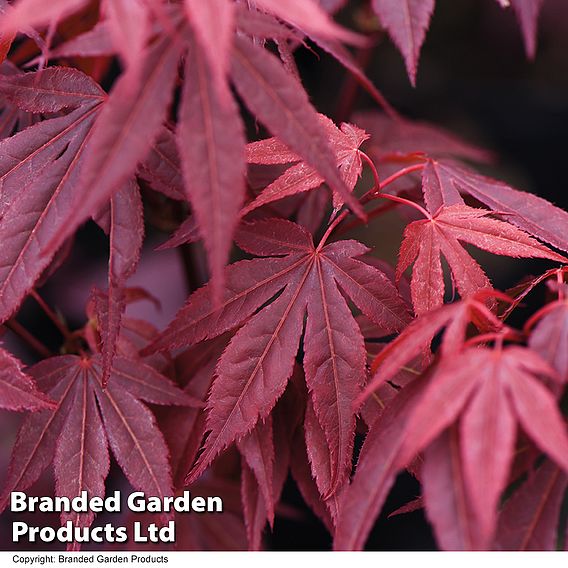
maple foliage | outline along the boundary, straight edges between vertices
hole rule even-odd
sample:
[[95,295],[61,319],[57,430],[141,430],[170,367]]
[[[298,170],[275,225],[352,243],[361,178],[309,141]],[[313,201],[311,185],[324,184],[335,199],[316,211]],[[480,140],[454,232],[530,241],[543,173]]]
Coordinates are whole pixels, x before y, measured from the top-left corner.
[[[496,167],[496,155],[437,125],[400,116],[364,72],[382,34],[388,34],[402,55],[411,84],[417,86],[420,53],[437,10],[435,0],[258,0],[249,3],[238,0],[0,0],[0,323],[5,334],[0,352],[0,409],[22,413],[0,497],[0,510],[7,509],[10,491],[24,491],[43,483],[55,496],[102,496],[117,476],[148,496],[171,497],[187,487],[197,495],[223,495],[225,510],[217,519],[172,513],[178,527],[177,549],[266,549],[282,518],[302,518],[287,496],[292,486],[330,534],[336,550],[363,550],[380,514],[402,515],[422,510],[440,550],[547,550],[564,546],[568,465],[566,390],[568,382],[568,213],[548,201],[478,171]],[[90,235],[104,250],[104,269],[74,276],[81,289],[81,311],[42,293],[75,262],[75,243]],[[347,74],[335,111],[317,108],[300,62],[314,50],[335,60]],[[535,57],[541,0],[498,0],[518,21],[528,58]],[[522,269],[524,258],[542,270],[504,293],[494,288],[501,256]],[[421,493],[392,512],[384,510],[398,475],[405,470],[415,478]],[[149,316],[137,307],[161,304],[138,278],[149,265],[171,316]],[[54,328],[55,339],[45,343],[23,324],[32,303]],[[179,258],[188,282],[161,273],[163,258]],[[85,529],[96,521],[94,513],[63,513],[60,520]],[[373,108],[354,113],[356,84],[367,92]],[[538,289],[546,301],[528,317],[522,303]],[[391,262],[383,234],[396,244],[397,262]],[[152,516],[132,515],[126,521],[148,523]],[[340,20],[333,17],[340,9],[355,17]],[[380,233],[369,223],[385,219]]]

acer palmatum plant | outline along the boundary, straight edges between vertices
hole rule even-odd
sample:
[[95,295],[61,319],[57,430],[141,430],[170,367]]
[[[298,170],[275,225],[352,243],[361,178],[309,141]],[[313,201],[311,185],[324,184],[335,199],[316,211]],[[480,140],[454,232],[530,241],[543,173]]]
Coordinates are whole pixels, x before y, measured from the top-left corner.
[[[52,0],[0,1],[0,102],[0,318],[8,334],[0,355],[0,407],[25,412],[7,469],[0,506],[6,509],[11,491],[24,491],[38,483],[57,496],[104,496],[112,455],[131,487],[162,498],[188,487],[200,495],[225,495],[225,512],[215,517],[178,515],[177,549],[263,548],[263,537],[279,518],[297,519],[297,513],[281,500],[286,481],[291,479],[330,533],[336,550],[362,549],[398,474],[406,469],[420,482],[421,495],[396,513],[424,509],[440,549],[552,549],[565,546],[563,505],[568,485],[568,446],[565,393],[568,376],[568,257],[568,214],[545,200],[478,173],[470,164],[490,161],[493,156],[440,128],[401,117],[367,78],[362,67],[380,34],[388,33],[404,57],[410,81],[415,84],[419,54],[434,8],[434,0],[375,0],[359,3],[307,0]],[[50,306],[40,289],[66,267],[79,227],[95,222],[108,237],[108,269],[103,284],[80,280],[90,291],[80,324]],[[307,45],[332,55],[372,97],[375,107],[338,124],[315,109],[301,82],[296,56]],[[131,303],[156,301],[148,291],[132,283],[143,249],[145,224],[154,246],[142,256],[155,271],[167,249],[178,249],[188,280],[173,283],[178,291],[190,290],[186,301],[166,328],[125,312]],[[541,273],[506,292],[496,291],[473,250],[495,255],[542,259]],[[396,269],[382,259],[382,243],[368,227],[364,245],[347,234],[394,210],[403,224]],[[520,23],[528,56],[534,57],[540,0],[509,1]],[[21,307],[27,297],[50,319],[57,345],[48,347],[22,324]],[[528,318],[521,304],[538,287],[548,289],[549,301]],[[40,361],[26,369],[7,348],[26,343]],[[93,513],[62,513],[61,522],[87,528],[96,520]],[[332,17],[339,8],[355,12],[360,32],[339,25]],[[339,106],[347,116],[354,101],[344,92]],[[521,329],[508,325],[513,311],[527,322]],[[155,250],[157,230],[174,233]],[[54,485],[42,473],[52,466]]]

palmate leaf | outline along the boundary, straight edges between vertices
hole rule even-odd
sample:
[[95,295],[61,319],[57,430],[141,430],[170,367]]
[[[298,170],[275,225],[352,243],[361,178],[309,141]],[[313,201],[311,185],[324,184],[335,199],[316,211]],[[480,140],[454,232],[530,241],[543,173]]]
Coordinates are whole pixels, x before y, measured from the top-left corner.
[[565,258],[549,249],[522,231],[505,222],[489,218],[490,212],[457,204],[443,207],[429,220],[411,222],[405,229],[403,242],[401,246],[397,274],[398,279],[410,265],[414,263],[411,284],[412,299],[416,314],[420,315],[443,305],[444,284],[441,260],[441,254],[446,260],[451,270],[454,282],[462,298],[491,287],[490,281],[476,261],[470,256],[459,242],[464,242],[493,253],[514,257],[543,258],[564,262]]
[[[4,78],[4,85],[8,99],[23,109],[52,112],[72,106],[76,108],[67,114],[44,121],[0,142],[0,184],[2,191],[0,234],[3,244],[0,256],[0,320],[4,321],[16,310],[26,294],[49,263],[55,252],[49,249],[48,242],[57,236],[68,215],[73,211],[74,193],[81,193],[77,182],[89,133],[105,99],[105,93],[91,80],[77,70],[54,68],[14,78],[11,83]],[[13,81],[26,84],[33,82],[40,91],[41,97],[33,90],[18,91]]]
[[252,112],[285,144],[293,151],[300,155],[308,165],[313,166],[323,177],[332,189],[337,192],[351,208],[361,216],[364,216],[361,206],[349,191],[337,170],[336,161],[327,139],[327,135],[321,125],[316,112],[310,104],[304,91],[299,87],[296,79],[288,74],[277,58],[241,38],[236,38],[232,62],[232,78],[238,91]]
[[426,166],[423,181],[423,188],[426,200],[432,204],[431,212],[435,214],[437,204],[458,204],[463,201],[458,194],[468,194],[512,224],[533,236],[550,244],[564,251],[568,251],[568,240],[563,229],[568,221],[568,213],[536,195],[514,189],[504,183],[476,173],[464,166],[448,160],[441,159],[430,161]]
[[[266,164],[283,164],[297,162],[263,190],[253,201],[245,206],[241,212],[243,216],[257,208],[283,198],[317,188],[326,180],[313,168],[308,165],[276,138],[272,138],[248,144],[246,150],[247,163]],[[331,120],[323,115],[319,115],[321,123],[327,133],[330,144],[336,156],[337,164],[346,187],[352,192],[362,171],[362,163],[359,150],[360,145],[367,139],[366,133],[354,125],[343,123],[339,130]],[[334,206],[339,207],[344,203],[340,194],[334,193],[333,198]]]
[[[200,402],[179,390],[173,383],[152,368],[139,361],[116,358],[111,380],[106,390],[102,390],[102,369],[100,360],[69,355],[47,359],[31,368],[30,373],[38,383],[56,402],[55,408],[35,413],[22,424],[15,444],[3,493],[0,500],[2,509],[6,506],[11,491],[28,489],[37,479],[53,459],[57,494],[72,498],[87,490],[90,496],[104,496],[104,480],[109,472],[108,444],[111,448],[121,468],[132,485],[150,495],[161,497],[172,494],[172,484],[167,447],[151,413],[140,401],[163,405],[181,405],[200,406]],[[78,526],[89,526],[95,516],[91,513],[75,515],[62,515],[62,522],[70,518]]]
[[[444,358],[434,372],[431,381],[406,426],[405,440],[400,451],[401,464],[407,462],[415,453],[435,439],[443,429],[459,420],[460,444],[460,460],[468,497],[477,520],[476,528],[479,532],[477,546],[484,550],[490,545],[496,528],[498,501],[506,483],[513,456],[517,421],[529,437],[563,469],[568,472],[568,438],[564,421],[552,395],[537,379],[536,375],[554,377],[551,368],[533,352],[526,348],[510,347],[504,349],[470,348],[461,353],[459,359]],[[445,511],[441,509],[438,514],[445,515]]]
[[[363,547],[375,517],[379,513],[394,475],[420,451],[425,449],[425,460],[421,475],[427,514],[434,528],[439,545],[446,549],[459,550],[486,549],[490,546],[497,527],[497,506],[508,479],[512,461],[518,424],[543,452],[547,453],[564,472],[568,471],[568,440],[565,423],[552,394],[536,377],[557,378],[552,369],[530,349],[519,347],[497,348],[493,349],[469,347],[462,350],[458,356],[445,356],[425,377],[410,384],[389,405],[385,411],[372,425],[366,440],[353,482],[341,496],[336,545],[337,549],[358,549]],[[383,457],[388,449],[390,458]],[[367,448],[376,448],[372,453]]]
[[[286,221],[271,219],[245,225],[237,232],[237,242],[246,252],[267,258],[240,262],[228,267],[226,280],[229,285],[219,306],[213,304],[209,285],[193,294],[167,330],[158,339],[151,349],[161,349],[190,344],[205,338],[210,338],[245,322],[258,308],[281,292],[270,304],[255,315],[236,333],[217,365],[217,377],[213,384],[208,403],[207,427],[209,431],[204,450],[188,480],[196,479],[216,456],[232,442],[240,439],[269,414],[283,391],[291,374],[307,310],[307,318],[304,365],[307,383],[317,416],[325,430],[330,449],[331,473],[325,492],[332,494],[344,480],[350,465],[355,422],[352,405],[364,381],[365,359],[362,336],[338,287],[371,319],[386,329],[394,331],[403,328],[410,319],[405,306],[388,278],[378,270],[355,258],[367,253],[366,247],[354,241],[345,241],[315,248],[309,233],[301,227]],[[365,289],[374,280],[375,288]]]

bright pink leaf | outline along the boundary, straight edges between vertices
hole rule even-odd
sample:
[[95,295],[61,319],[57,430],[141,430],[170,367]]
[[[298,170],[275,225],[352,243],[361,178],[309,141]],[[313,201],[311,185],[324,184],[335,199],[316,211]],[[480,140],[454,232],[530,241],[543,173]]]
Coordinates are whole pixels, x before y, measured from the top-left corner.
[[217,90],[217,97],[220,97],[223,103],[229,104],[230,96],[226,84],[232,41],[234,33],[235,13],[235,4],[230,0],[212,0],[205,2],[198,0],[184,0],[187,13],[200,47],[199,51],[206,60]]
[[24,30],[29,27],[36,27],[48,25],[53,21],[57,21],[81,9],[87,4],[88,0],[52,0],[47,4],[42,0],[20,0],[14,4],[12,8],[5,13],[0,20],[0,33],[7,34]]
[[336,39],[358,45],[362,45],[365,41],[363,37],[340,26],[333,21],[317,4],[314,0],[257,0],[256,4],[260,7],[289,23],[308,34],[313,33],[331,39]]
[[522,30],[526,54],[529,59],[534,59],[536,51],[538,17],[543,4],[543,0],[510,0]]
[[435,0],[373,0],[372,5],[383,26],[387,29],[393,40],[403,55],[411,83],[415,85],[418,62],[420,53],[435,5]]

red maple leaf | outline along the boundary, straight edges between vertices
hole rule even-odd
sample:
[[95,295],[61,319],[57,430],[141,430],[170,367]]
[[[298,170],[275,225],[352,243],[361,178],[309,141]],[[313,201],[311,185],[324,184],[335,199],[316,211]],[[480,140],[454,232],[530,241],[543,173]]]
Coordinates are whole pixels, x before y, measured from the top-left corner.
[[[306,379],[317,416],[325,431],[330,450],[331,472],[324,493],[333,493],[344,480],[350,467],[355,421],[352,405],[365,379],[365,362],[362,336],[339,289],[346,294],[365,315],[382,327],[393,331],[403,328],[409,318],[406,308],[389,279],[377,269],[358,260],[369,249],[354,241],[344,241],[315,247],[310,234],[303,228],[287,221],[271,219],[245,225],[237,232],[237,241],[242,249],[263,258],[240,262],[230,266],[226,275],[227,289],[219,306],[213,305],[210,286],[204,287],[191,296],[174,321],[153,345],[152,349],[167,349],[214,337],[249,320],[236,334],[218,362],[217,373],[208,401],[207,429],[209,433],[203,452],[188,479],[193,480],[200,475],[220,451],[249,432],[259,420],[266,418],[282,393],[291,374],[307,310],[308,315],[304,342]],[[274,300],[254,316],[249,317],[269,300]]]
[[[162,405],[201,405],[199,401],[182,392],[168,379],[143,362],[116,357],[111,374],[112,379],[106,389],[102,389],[102,367],[99,358],[90,359],[70,355],[49,358],[28,370],[39,386],[56,401],[55,407],[34,413],[22,423],[14,448],[0,506],[5,509],[11,491],[27,489],[37,480],[45,468],[53,461],[56,481],[56,494],[73,498],[85,490],[92,496],[104,497],[104,483],[109,471],[109,444],[121,468],[133,487],[160,498],[172,494],[172,481],[166,445],[151,413],[141,400]],[[94,517],[93,513],[62,513],[62,523],[71,519],[76,526],[90,526]]]

